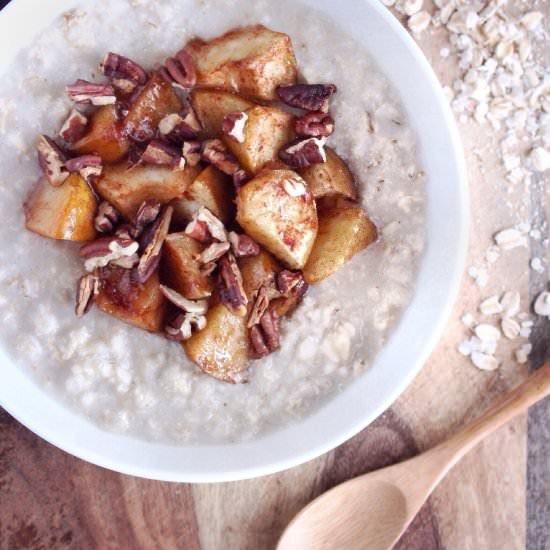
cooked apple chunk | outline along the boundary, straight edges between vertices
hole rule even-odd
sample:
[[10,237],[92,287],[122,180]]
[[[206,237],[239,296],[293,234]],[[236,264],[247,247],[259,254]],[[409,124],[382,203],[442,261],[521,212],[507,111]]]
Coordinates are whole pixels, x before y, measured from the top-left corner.
[[353,176],[346,164],[332,149],[325,147],[326,159],[325,163],[317,163],[298,170],[299,173],[306,182],[309,190],[313,195],[316,200],[326,196],[342,196],[354,200],[357,198],[357,192]]
[[304,181],[296,172],[289,170],[270,170],[264,172],[240,188],[237,197],[237,221],[247,233],[290,268],[299,269],[305,265],[311,251],[317,232],[317,216],[315,202]]
[[222,303],[211,306],[206,315],[207,325],[203,330],[195,332],[190,338],[182,343],[184,349],[190,359],[203,371],[220,380],[231,383],[240,381],[243,372],[248,366],[248,331],[246,325],[246,318],[231,313]]
[[173,88],[159,73],[155,73],[149,80],[136,98],[132,103],[125,120],[124,127],[125,131],[129,136],[138,141],[144,141],[154,137],[159,123],[166,115],[173,113],[178,113],[182,108],[182,103]]
[[162,276],[169,286],[190,300],[199,300],[209,297],[214,289],[213,282],[209,276],[202,272],[199,258],[205,247],[196,240],[188,236],[183,232],[169,234],[166,238],[163,245]]
[[116,165],[106,166],[101,177],[97,180],[95,187],[98,194],[112,205],[128,220],[132,220],[142,202],[148,199],[155,199],[164,204],[174,199],[182,196],[200,170],[199,167],[186,166],[184,170],[173,170],[167,167],[150,165],[138,165],[128,169],[126,162]]
[[262,249],[258,255],[239,258],[238,263],[243,281],[243,287],[248,298],[250,307],[253,305],[253,301],[258,290],[263,286],[270,286],[275,287],[276,281],[275,279],[276,275],[282,268],[278,261],[270,254],[266,251]]
[[94,226],[94,218],[97,206],[96,200],[90,188],[83,178],[77,174],[71,174],[61,186],[53,187],[45,178],[40,181],[35,189],[31,194],[25,205],[26,226],[29,230],[46,237],[63,240],[82,241],[93,240],[96,234]]
[[308,261],[303,270],[306,283],[316,283],[327,277],[336,271],[356,254],[377,239],[377,229],[367,215],[366,212],[351,202],[340,200],[333,207],[323,208],[319,211],[319,227],[316,239]]
[[223,173],[213,166],[209,166],[200,172],[186,190],[182,198],[176,199],[171,203],[174,209],[174,220],[178,225],[182,225],[190,221],[200,208],[204,206],[226,225],[234,218],[233,187],[230,177]]
[[95,299],[96,305],[103,311],[139,328],[152,332],[157,332],[163,330],[163,323],[166,306],[166,302],[160,288],[158,273],[154,272],[145,283],[139,283],[135,270],[113,266],[103,267],[98,294]]
[[224,135],[222,139],[244,169],[251,174],[256,174],[268,165],[279,161],[278,154],[280,149],[293,139],[294,116],[284,110],[274,107],[256,106],[245,111],[245,120],[242,133],[242,138],[239,142],[229,135]]
[[197,85],[224,89],[265,100],[277,100],[276,87],[293,84],[296,80],[297,73],[296,62],[290,38],[285,34],[272,31],[261,25],[254,25],[233,30],[221,36],[209,41],[194,39],[187,44],[185,49],[194,60],[197,74]]
[[220,137],[221,131],[224,116],[233,112],[242,112],[254,106],[254,103],[234,93],[220,90],[198,88],[193,90],[190,95],[190,99],[191,105],[196,115],[202,126],[202,131],[199,133],[202,139]]
[[86,132],[81,138],[70,146],[71,150],[78,155],[96,153],[101,157],[104,163],[113,163],[119,161],[128,151],[130,142],[123,131],[121,122],[116,118],[114,108],[111,104],[99,108],[91,115]]

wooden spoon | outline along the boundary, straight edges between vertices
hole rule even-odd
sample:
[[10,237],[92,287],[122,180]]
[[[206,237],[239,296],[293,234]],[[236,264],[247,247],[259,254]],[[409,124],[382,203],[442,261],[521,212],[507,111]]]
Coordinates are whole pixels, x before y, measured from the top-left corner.
[[550,362],[548,362],[483,415],[449,440],[416,457],[395,465],[357,477],[333,488],[316,499],[303,509],[289,524],[278,543],[277,550],[388,550],[395,544],[439,482],[454,465],[471,449],[486,436],[550,393]]

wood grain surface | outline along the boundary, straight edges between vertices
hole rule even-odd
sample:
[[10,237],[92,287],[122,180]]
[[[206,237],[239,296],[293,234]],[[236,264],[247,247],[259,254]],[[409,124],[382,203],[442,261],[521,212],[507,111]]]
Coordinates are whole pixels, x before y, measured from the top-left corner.
[[[328,454],[280,474],[240,482],[197,485],[161,483],[120,475],[75,459],[36,437],[0,409],[0,550],[67,548],[76,549],[104,549],[271,550],[288,521],[309,501],[327,489],[353,476],[402,460],[436,444],[482,412],[503,393],[527,376],[528,366],[518,366],[512,358],[513,347],[505,348],[507,359],[497,372],[481,372],[456,352],[456,343],[467,334],[459,319],[464,312],[474,313],[480,298],[512,288],[521,290],[523,308],[548,280],[548,274],[530,279],[528,265],[531,251],[521,249],[513,255],[504,256],[493,269],[488,285],[482,292],[466,275],[444,336],[421,372],[392,408],[355,437]],[[550,549],[550,402],[535,407],[528,417],[520,417],[488,438],[459,463],[440,485],[398,544],[399,550],[467,550]],[[512,225],[516,220],[494,191],[494,182],[504,179],[491,146],[495,139],[490,129],[467,123],[461,129],[470,178],[472,218],[468,266],[477,264],[490,243],[495,229]],[[442,82],[450,84],[455,76],[453,59],[443,62],[438,53],[444,42],[443,30],[419,41]],[[550,354],[550,328],[547,320],[538,324],[533,334],[535,365]],[[531,219],[548,218],[548,204],[544,206],[542,197],[532,196]]]

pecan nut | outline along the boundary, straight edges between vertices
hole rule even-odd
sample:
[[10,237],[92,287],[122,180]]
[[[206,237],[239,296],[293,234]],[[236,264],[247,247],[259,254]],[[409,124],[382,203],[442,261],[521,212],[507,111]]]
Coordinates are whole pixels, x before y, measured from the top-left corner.
[[179,313],[166,325],[164,330],[166,338],[176,341],[181,341],[189,339],[192,336],[193,328],[198,331],[203,330],[207,324],[206,316],[196,314],[188,313]]
[[277,275],[276,282],[277,288],[283,295],[288,296],[293,295],[291,296],[303,295],[307,289],[308,286],[301,271],[282,270]]
[[175,56],[174,58],[166,58],[164,66],[160,70],[161,75],[169,82],[184,89],[189,89],[195,86],[197,79],[196,71],[194,61],[190,54],[184,50],[180,50]]
[[155,139],[150,141],[141,156],[141,163],[164,166],[177,167],[183,162],[183,166],[185,165],[185,161],[181,155],[178,148],[170,144]]
[[77,142],[85,133],[88,123],[88,118],[84,115],[75,109],[72,109],[67,118],[64,122],[59,132],[59,136],[67,143],[71,144]]
[[87,154],[67,160],[64,165],[69,172],[78,172],[87,182],[91,176],[100,176],[103,169],[103,162],[101,157],[96,154]]
[[230,250],[230,242],[214,242],[207,247],[200,255],[199,260],[201,264],[209,264],[218,260],[226,253]]
[[248,299],[244,290],[242,276],[237,264],[235,257],[230,252],[221,258],[219,262],[220,276],[219,287],[220,285],[220,300],[230,311],[239,316],[244,317],[247,312]]
[[82,79],[78,79],[72,84],[66,86],[66,91],[72,101],[78,104],[91,104],[97,106],[115,104],[116,100],[115,92],[113,86],[110,84],[103,84],[93,83]]
[[295,130],[297,135],[307,137],[327,137],[333,133],[335,127],[334,120],[330,114],[319,111],[312,111],[305,114],[295,120]]
[[317,138],[313,137],[306,139],[299,140],[291,143],[279,151],[279,158],[288,165],[294,168],[304,168],[313,164],[326,162],[326,153],[324,149],[326,138]]
[[161,284],[160,287],[161,292],[170,302],[183,311],[191,314],[204,315],[208,309],[208,304],[207,300],[189,300],[176,291],[166,286]]
[[55,187],[61,186],[69,176],[69,172],[65,166],[66,156],[60,148],[52,139],[45,135],[41,135],[38,141],[37,148],[39,164],[50,184]]
[[270,300],[270,296],[268,292],[268,287],[262,285],[258,292],[247,323],[247,327],[250,328],[259,323],[262,317],[267,310],[269,306]]
[[135,222],[133,230],[133,234],[135,238],[140,235],[146,227],[155,222],[160,213],[161,207],[161,203],[156,199],[146,199],[141,204],[137,211],[135,218]]
[[188,225],[185,230],[186,234],[204,243],[203,234],[203,228],[195,222],[199,222],[205,225],[211,238],[220,242],[225,242],[229,240],[223,223],[205,207],[201,207],[195,214],[192,221]]
[[189,166],[193,167],[198,165],[201,159],[201,143],[195,140],[192,140],[183,142],[182,151],[182,155],[186,162]]
[[244,143],[245,139],[245,129],[248,116],[245,112],[233,112],[225,115],[222,122],[222,132],[238,143]]
[[184,231],[186,235],[200,242],[205,243],[209,242],[211,239],[207,224],[203,221],[197,219],[193,219],[187,226]]
[[93,304],[99,289],[99,285],[98,278],[93,274],[88,274],[82,276],[79,280],[77,286],[75,311],[76,317],[81,317],[89,311]]
[[260,248],[257,242],[249,236],[245,234],[239,234],[233,231],[230,231],[228,236],[232,251],[235,257],[254,256],[259,254]]
[[317,111],[328,112],[330,98],[337,90],[336,86],[332,84],[296,84],[298,85],[280,86],[277,89],[277,93],[280,99],[288,105],[310,111]]
[[[94,224],[97,231],[101,233],[112,233],[120,218],[118,211],[109,203],[106,201],[102,201],[99,205],[97,213],[95,217]],[[128,235],[128,239],[130,239],[130,235]]]
[[158,124],[158,128],[161,135],[165,138],[171,141],[179,144],[186,140],[194,140],[197,136],[201,129],[201,126],[193,111],[191,109],[183,116],[178,113],[172,113],[164,116]]
[[240,168],[232,174],[232,178],[235,191],[236,192],[250,179],[248,175],[244,169]]
[[260,358],[278,349],[280,345],[280,333],[279,318],[274,309],[270,308],[262,314],[259,324],[252,326],[249,332],[251,355],[255,358]]
[[168,233],[173,211],[172,207],[168,205],[152,226],[153,230],[150,242],[147,245],[139,261],[137,268],[137,278],[140,283],[146,282],[158,266],[161,256],[161,252],[164,241]]
[[104,75],[108,78],[113,79],[113,84],[117,81],[128,81],[136,85],[141,85],[145,83],[148,77],[146,71],[138,64],[128,58],[112,52],[108,52],[103,59],[100,65],[100,67]]
[[231,176],[237,172],[240,168],[238,161],[229,151],[223,142],[218,139],[211,139],[203,142],[202,158],[226,174]]
[[124,257],[130,257],[137,253],[139,246],[137,242],[131,239],[124,239],[117,237],[100,237],[81,246],[79,253],[81,257],[86,259],[84,266],[87,272],[91,272],[98,268],[104,267],[114,261],[117,261]]

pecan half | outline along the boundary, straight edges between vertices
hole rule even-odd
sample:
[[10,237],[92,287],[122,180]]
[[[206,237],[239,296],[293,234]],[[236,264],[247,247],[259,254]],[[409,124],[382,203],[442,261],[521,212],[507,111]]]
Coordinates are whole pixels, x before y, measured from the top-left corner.
[[249,336],[250,340],[251,353],[252,357],[257,359],[265,356],[270,353],[265,341],[262,331],[259,325],[255,325],[250,329]]
[[92,176],[100,176],[103,169],[103,162],[101,157],[96,154],[87,154],[67,160],[64,165],[69,172],[78,172],[86,181]]
[[326,153],[324,149],[326,138],[315,138],[311,138],[295,141],[279,151],[279,158],[288,165],[294,168],[304,168],[316,163],[321,163],[326,161]]
[[110,265],[118,266],[124,269],[131,269],[136,266],[139,262],[139,256],[136,252],[130,256],[123,256],[120,258],[110,261]]
[[58,145],[48,136],[41,135],[38,141],[37,147],[39,164],[50,184],[55,187],[61,186],[65,181],[69,175],[69,171],[65,168],[65,155]]
[[202,128],[192,109],[191,109],[184,115],[177,113],[172,113],[163,117],[159,123],[158,128],[161,135],[171,141],[180,144],[185,140],[194,140]]
[[194,219],[189,223],[185,229],[185,234],[194,239],[200,242],[206,243],[210,241],[211,239],[207,224],[203,221],[197,220],[199,219]]
[[260,358],[278,349],[280,344],[280,339],[279,318],[276,312],[270,308],[262,316],[259,323],[251,327],[249,334],[251,348],[253,358]]
[[166,338],[176,341],[181,341],[189,339],[192,335],[193,329],[194,328],[198,331],[203,330],[207,324],[206,316],[189,313],[181,313],[177,315],[166,325],[164,330]]
[[100,64],[100,68],[105,76],[113,80],[113,85],[117,86],[116,81],[126,81],[134,84],[134,87],[129,91],[132,92],[136,85],[145,83],[148,77],[146,71],[138,64],[128,58],[112,52],[108,52],[105,56]]
[[165,239],[168,232],[173,212],[173,208],[168,205],[153,225],[154,230],[150,241],[145,248],[137,267],[137,277],[140,283],[146,282],[156,269],[160,261],[162,247]]
[[81,317],[89,311],[93,304],[95,296],[98,292],[99,286],[98,280],[96,276],[92,274],[87,274],[80,277],[77,286],[75,311],[76,317]]
[[135,238],[142,233],[145,227],[153,223],[158,218],[161,208],[161,203],[156,199],[147,199],[141,203],[141,204],[137,211],[135,218],[135,222],[133,230]]
[[229,242],[214,242],[200,254],[199,260],[201,264],[209,264],[216,261],[224,255],[230,248]]
[[231,245],[232,251],[235,257],[254,256],[260,253],[260,248],[257,242],[249,236],[245,234],[239,234],[233,231],[230,231],[228,237]]
[[330,114],[319,111],[311,111],[295,119],[295,128],[296,134],[300,136],[321,137],[327,137],[333,133],[335,127],[334,120]]
[[72,84],[66,86],[66,92],[73,101],[78,104],[90,104],[98,106],[113,104],[116,102],[115,90],[111,84],[103,84],[93,83],[82,79],[78,79]]
[[242,276],[234,256],[230,252],[221,258],[219,262],[220,275],[220,279],[219,283],[220,289],[219,293],[221,302],[232,312],[237,315],[242,317],[246,316],[248,300],[244,290]]
[[189,300],[176,291],[162,284],[160,286],[161,293],[173,304],[185,312],[202,315],[206,313],[208,309],[208,300]]
[[238,143],[243,143],[245,140],[245,136],[244,132],[248,116],[245,112],[233,112],[225,115],[222,122],[222,132]]
[[178,148],[170,144],[157,140],[151,140],[148,144],[141,156],[141,161],[146,164],[161,165],[175,167],[179,165],[181,160],[185,161],[181,155]]
[[[120,218],[118,211],[109,203],[106,201],[102,201],[99,205],[97,213],[94,220],[94,225],[97,231],[101,233],[111,233],[117,224]],[[130,234],[128,234],[128,239],[130,239]]]
[[[220,242],[224,242],[228,240],[228,236],[223,223],[205,207],[201,207],[195,214],[193,219],[188,226],[193,224],[194,220],[205,223],[211,238]],[[196,228],[193,226],[188,230],[191,232]],[[186,227],[185,233],[191,236]]]
[[72,109],[67,118],[64,122],[59,132],[59,136],[66,142],[70,144],[74,143],[80,139],[85,133],[88,123],[88,118],[84,115],[75,109]]
[[226,174],[231,175],[235,174],[240,168],[238,161],[229,151],[223,142],[218,139],[211,139],[203,142],[202,154],[202,158]]
[[182,148],[182,155],[186,162],[189,166],[193,167],[198,165],[201,159],[201,142],[194,140],[189,141],[184,141]]
[[328,112],[330,96],[338,90],[334,84],[296,84],[298,85],[280,86],[277,89],[277,93],[280,99],[288,105],[310,111],[317,111]]
[[98,268],[106,266],[113,261],[117,261],[124,257],[133,256],[138,250],[139,245],[135,240],[116,237],[107,237],[99,237],[93,241],[88,242],[81,246],[79,254],[86,259],[85,264],[86,271],[91,272]]
[[195,86],[197,79],[195,65],[192,56],[184,50],[180,50],[175,56],[174,58],[166,58],[164,66],[160,71],[161,75],[169,82],[176,86],[180,86],[185,89],[189,89]]

